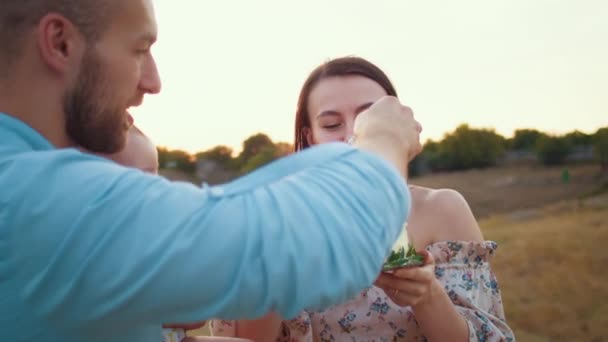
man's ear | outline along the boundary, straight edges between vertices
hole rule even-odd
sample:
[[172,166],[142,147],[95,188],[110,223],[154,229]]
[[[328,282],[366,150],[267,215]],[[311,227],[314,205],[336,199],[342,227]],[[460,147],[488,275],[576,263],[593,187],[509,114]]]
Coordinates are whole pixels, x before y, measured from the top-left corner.
[[84,49],[85,41],[82,35],[73,23],[65,17],[56,13],[49,13],[42,18],[38,24],[37,31],[37,44],[41,58],[48,67],[52,70],[59,73],[64,73],[69,69],[71,65],[78,62],[82,56]]

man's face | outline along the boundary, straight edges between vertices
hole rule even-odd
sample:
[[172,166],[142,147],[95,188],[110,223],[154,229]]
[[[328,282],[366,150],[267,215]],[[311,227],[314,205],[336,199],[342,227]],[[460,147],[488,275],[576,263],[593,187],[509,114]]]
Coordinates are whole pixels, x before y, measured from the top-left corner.
[[73,142],[92,152],[103,153],[113,153],[121,150],[125,144],[128,129],[130,125],[127,111],[129,107],[141,104],[144,95],[158,93],[161,86],[155,62],[151,54],[150,49],[156,38],[156,24],[151,0],[132,0],[130,1],[120,1],[110,24],[99,40],[88,44],[87,51],[82,59],[79,73],[73,86],[65,93],[63,102],[66,119],[66,130]]

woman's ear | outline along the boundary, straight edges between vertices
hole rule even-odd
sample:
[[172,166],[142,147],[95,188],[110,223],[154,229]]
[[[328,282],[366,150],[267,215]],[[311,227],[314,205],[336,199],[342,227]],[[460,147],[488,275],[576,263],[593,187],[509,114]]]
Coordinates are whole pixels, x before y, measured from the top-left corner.
[[314,138],[312,133],[312,129],[309,127],[303,127],[302,131],[303,131],[307,144],[307,145],[311,146],[314,145]]

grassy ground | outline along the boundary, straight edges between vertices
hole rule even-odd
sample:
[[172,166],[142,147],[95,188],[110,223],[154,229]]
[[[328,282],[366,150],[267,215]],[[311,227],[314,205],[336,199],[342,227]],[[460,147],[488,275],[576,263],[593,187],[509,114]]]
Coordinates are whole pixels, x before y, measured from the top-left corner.
[[507,215],[500,215],[481,220],[482,230],[487,238],[497,241],[501,245],[492,264],[501,284],[507,318],[519,341],[608,341],[608,273],[606,269],[608,254],[606,247],[608,240],[608,194],[579,201],[566,201],[535,210],[535,214],[524,218]]
[[562,173],[565,167],[552,167],[530,166],[495,168],[482,170],[471,170],[462,172],[434,174],[412,179],[411,183],[434,188],[450,188],[460,191],[468,201],[475,215],[480,219],[491,215],[508,212],[515,212],[531,208],[541,207],[562,200],[575,199],[593,192],[601,185],[601,181],[598,177],[600,167],[596,165],[576,165],[567,167],[570,176],[568,184],[562,181]]

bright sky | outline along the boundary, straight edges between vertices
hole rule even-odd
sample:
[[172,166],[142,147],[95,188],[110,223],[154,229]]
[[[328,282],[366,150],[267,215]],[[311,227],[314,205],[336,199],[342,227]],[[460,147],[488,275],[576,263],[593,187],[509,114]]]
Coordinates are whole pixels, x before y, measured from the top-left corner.
[[326,59],[348,55],[357,55],[368,59],[383,69],[393,81],[403,102],[412,107],[424,127],[422,139],[438,139],[461,123],[468,123],[474,127],[492,127],[508,138],[516,128],[533,128],[552,133],[565,133],[577,129],[590,134],[608,124],[608,0],[464,0],[460,1],[366,0],[275,0],[155,1],[160,38],[153,50],[163,83],[160,95],[148,96],[142,106],[133,110],[138,125],[160,145],[197,152],[223,143],[239,151],[243,140],[254,133],[264,132],[276,141],[292,142],[294,112],[300,86],[311,70]]

